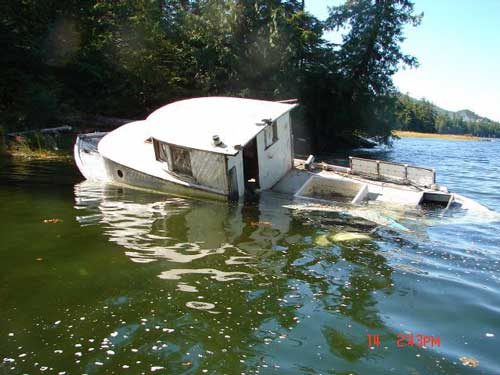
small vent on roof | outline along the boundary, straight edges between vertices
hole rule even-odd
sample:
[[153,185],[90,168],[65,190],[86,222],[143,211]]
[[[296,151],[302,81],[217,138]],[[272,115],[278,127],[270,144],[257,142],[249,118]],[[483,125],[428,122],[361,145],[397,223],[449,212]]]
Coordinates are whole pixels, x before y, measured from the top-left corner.
[[212,140],[213,138],[213,144],[217,147],[222,147],[226,146],[224,144],[218,135],[213,135]]
[[261,122],[256,123],[256,125],[261,126],[266,126],[271,124],[272,122],[272,120],[270,119],[262,119]]

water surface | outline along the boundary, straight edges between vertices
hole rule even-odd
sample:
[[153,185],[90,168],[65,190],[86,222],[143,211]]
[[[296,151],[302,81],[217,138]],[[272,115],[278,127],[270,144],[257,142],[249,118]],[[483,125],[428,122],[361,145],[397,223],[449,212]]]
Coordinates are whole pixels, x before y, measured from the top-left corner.
[[[338,213],[293,211],[282,206],[292,203],[288,197],[264,193],[258,202],[242,206],[144,193],[128,189],[84,183],[73,165],[51,162],[17,162],[4,165],[0,173],[0,374],[139,374],[144,373],[189,374],[500,374],[500,308],[499,221],[481,220],[465,223],[416,212],[402,220],[411,232],[394,231]],[[362,156],[436,167],[439,182],[499,212],[500,142],[451,141],[427,139],[401,139],[390,149],[357,152]],[[397,334],[439,336],[440,346],[397,346]],[[349,231],[369,235],[369,240],[340,242],[325,241],[326,236]],[[462,365],[463,356],[478,361],[476,368]],[[380,346],[368,344],[368,335],[380,335]],[[48,219],[59,219],[57,223],[43,223]]]

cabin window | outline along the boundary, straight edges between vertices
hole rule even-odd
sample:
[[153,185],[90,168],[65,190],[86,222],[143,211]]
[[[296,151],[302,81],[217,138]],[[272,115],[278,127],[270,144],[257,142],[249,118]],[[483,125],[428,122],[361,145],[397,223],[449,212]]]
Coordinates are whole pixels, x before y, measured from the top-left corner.
[[277,122],[275,121],[270,125],[266,126],[266,127],[264,131],[265,137],[265,147],[267,148],[274,144],[278,139],[278,131]]
[[193,176],[191,165],[190,153],[189,149],[177,146],[154,140],[154,143],[156,158],[159,161],[167,163],[169,169],[173,172],[190,176]]
[[156,140],[155,144],[156,154],[157,160],[169,163],[169,152],[168,145],[162,142],[157,142]]
[[193,175],[191,166],[190,153],[188,149],[183,148],[176,146],[170,145],[171,157],[171,171],[191,176]]

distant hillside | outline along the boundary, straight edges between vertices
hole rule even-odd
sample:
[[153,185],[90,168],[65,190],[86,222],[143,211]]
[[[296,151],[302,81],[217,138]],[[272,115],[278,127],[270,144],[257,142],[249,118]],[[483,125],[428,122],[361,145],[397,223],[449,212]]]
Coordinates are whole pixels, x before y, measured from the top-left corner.
[[[467,122],[479,122],[483,121],[486,122],[495,123],[500,126],[500,123],[499,123],[488,118],[480,116],[474,112],[468,109],[465,109],[457,111],[450,111],[442,108],[432,103],[431,104],[433,108],[437,114],[442,114],[447,115],[453,118],[459,118]],[[422,104],[427,101],[424,99],[418,99],[409,97],[417,103]]]
[[425,99],[416,99],[404,94],[398,96],[396,108],[396,120],[395,129],[416,132],[463,135],[466,134],[481,137],[500,138],[500,123],[478,115],[470,110],[449,111],[435,105]]
[[461,110],[454,113],[458,116],[461,116],[464,121],[481,121],[485,120],[488,121],[493,122],[493,121],[487,118],[483,117],[480,116],[473,112],[473,111],[465,109],[466,110]]

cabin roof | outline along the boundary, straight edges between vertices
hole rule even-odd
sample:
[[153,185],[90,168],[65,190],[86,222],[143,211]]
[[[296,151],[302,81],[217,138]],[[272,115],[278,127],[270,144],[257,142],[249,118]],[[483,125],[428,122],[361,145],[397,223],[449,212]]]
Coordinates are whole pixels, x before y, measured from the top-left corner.
[[[227,97],[202,97],[175,102],[160,108],[152,113],[147,119],[150,135],[160,141],[184,147],[230,155],[238,153],[239,147],[242,147],[255,137],[265,126],[263,119],[275,120],[292,109],[296,105],[267,101]],[[225,145],[217,147],[212,140],[216,134]]]

